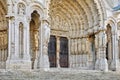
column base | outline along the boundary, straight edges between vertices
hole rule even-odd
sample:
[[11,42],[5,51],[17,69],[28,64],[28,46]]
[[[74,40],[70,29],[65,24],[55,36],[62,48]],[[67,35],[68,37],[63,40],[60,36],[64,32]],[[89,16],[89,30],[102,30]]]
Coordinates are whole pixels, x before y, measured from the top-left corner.
[[6,69],[31,69],[31,61],[23,60],[9,60],[11,61],[7,61],[6,64]]
[[114,60],[111,62],[110,69],[110,70],[117,71],[119,70],[119,60]]
[[104,59],[98,59],[96,62],[95,68],[98,70],[104,71],[108,71],[108,66],[107,59],[103,58]]
[[50,68],[49,60],[48,55],[43,55],[43,68],[46,70]]
[[[45,71],[47,71],[50,70],[49,58],[48,58],[48,55],[43,55],[42,58],[40,58],[40,60],[39,60],[40,62],[38,62],[38,59],[35,60],[35,66],[34,66],[35,68],[34,69],[41,69]],[[39,63],[39,64],[38,64]]]
[[6,62],[5,61],[1,61],[0,64],[0,69],[6,69]]
[[97,59],[95,65],[95,70],[100,70],[100,67],[99,69],[100,65],[100,59]]

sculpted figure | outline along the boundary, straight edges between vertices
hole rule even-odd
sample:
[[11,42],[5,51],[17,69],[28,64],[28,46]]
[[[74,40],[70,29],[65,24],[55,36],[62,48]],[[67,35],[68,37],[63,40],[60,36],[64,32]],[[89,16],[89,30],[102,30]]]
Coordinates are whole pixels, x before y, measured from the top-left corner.
[[48,44],[50,36],[50,29],[46,23],[43,29],[44,32],[43,33],[44,37],[43,35],[44,38],[43,41],[43,48],[44,50],[43,49],[44,54],[47,54],[47,48],[48,50],[47,46],[48,48]]
[[103,32],[103,34],[102,39],[103,37],[102,43],[105,48],[107,41],[107,37],[105,32]]
[[34,39],[35,44],[33,45],[35,45],[35,49],[38,50],[39,44],[39,37],[37,36],[39,36],[38,32],[40,31],[37,30],[35,31],[34,32],[34,37],[35,41]]
[[44,45],[48,44],[50,36],[50,29],[47,24],[44,26],[44,31],[43,29],[44,33],[43,36],[44,34]]

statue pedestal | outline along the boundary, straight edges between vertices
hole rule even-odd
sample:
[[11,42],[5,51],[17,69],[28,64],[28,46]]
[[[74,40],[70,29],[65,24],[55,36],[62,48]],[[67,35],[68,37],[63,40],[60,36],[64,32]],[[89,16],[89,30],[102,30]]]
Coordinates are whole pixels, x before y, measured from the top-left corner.
[[119,60],[114,60],[111,62],[110,69],[114,71],[119,71]]
[[6,67],[6,62],[5,61],[1,61],[0,64],[0,69],[5,69]]
[[44,63],[43,61],[44,65],[43,63],[44,67],[45,68],[49,68],[49,64],[48,55],[43,55],[43,59]]
[[100,64],[100,60],[98,59],[97,58],[95,65],[95,70],[99,70],[100,68],[99,69]]
[[108,66],[107,59],[105,58],[100,58],[102,59],[98,59],[96,62],[95,69],[98,70],[104,71],[108,71]]

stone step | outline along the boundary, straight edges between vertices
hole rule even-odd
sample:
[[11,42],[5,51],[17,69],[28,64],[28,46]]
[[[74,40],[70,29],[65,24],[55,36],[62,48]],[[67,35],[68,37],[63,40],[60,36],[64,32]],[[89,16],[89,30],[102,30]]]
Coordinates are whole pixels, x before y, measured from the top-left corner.
[[112,71],[106,72],[99,71],[89,70],[85,70],[69,69],[51,69],[47,71],[39,70],[0,70],[0,80],[120,80],[120,73],[118,72],[110,72]]

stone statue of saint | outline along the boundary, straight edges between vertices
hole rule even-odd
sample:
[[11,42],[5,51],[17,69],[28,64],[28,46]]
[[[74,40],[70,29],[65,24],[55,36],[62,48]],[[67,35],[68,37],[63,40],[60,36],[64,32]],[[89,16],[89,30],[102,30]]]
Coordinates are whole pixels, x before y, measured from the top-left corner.
[[35,50],[38,50],[39,46],[39,33],[38,35],[39,31],[37,30],[35,30],[34,33],[34,42]]
[[44,37],[44,45],[47,45],[49,41],[50,35],[50,29],[47,24],[44,26],[43,32],[44,30],[44,35],[43,33]]
[[44,36],[43,40],[44,38],[43,43],[43,50],[44,54],[45,54],[49,53],[47,52],[48,48],[48,44],[50,36],[50,29],[46,23],[43,29],[44,33],[42,34],[44,35],[43,38]]

